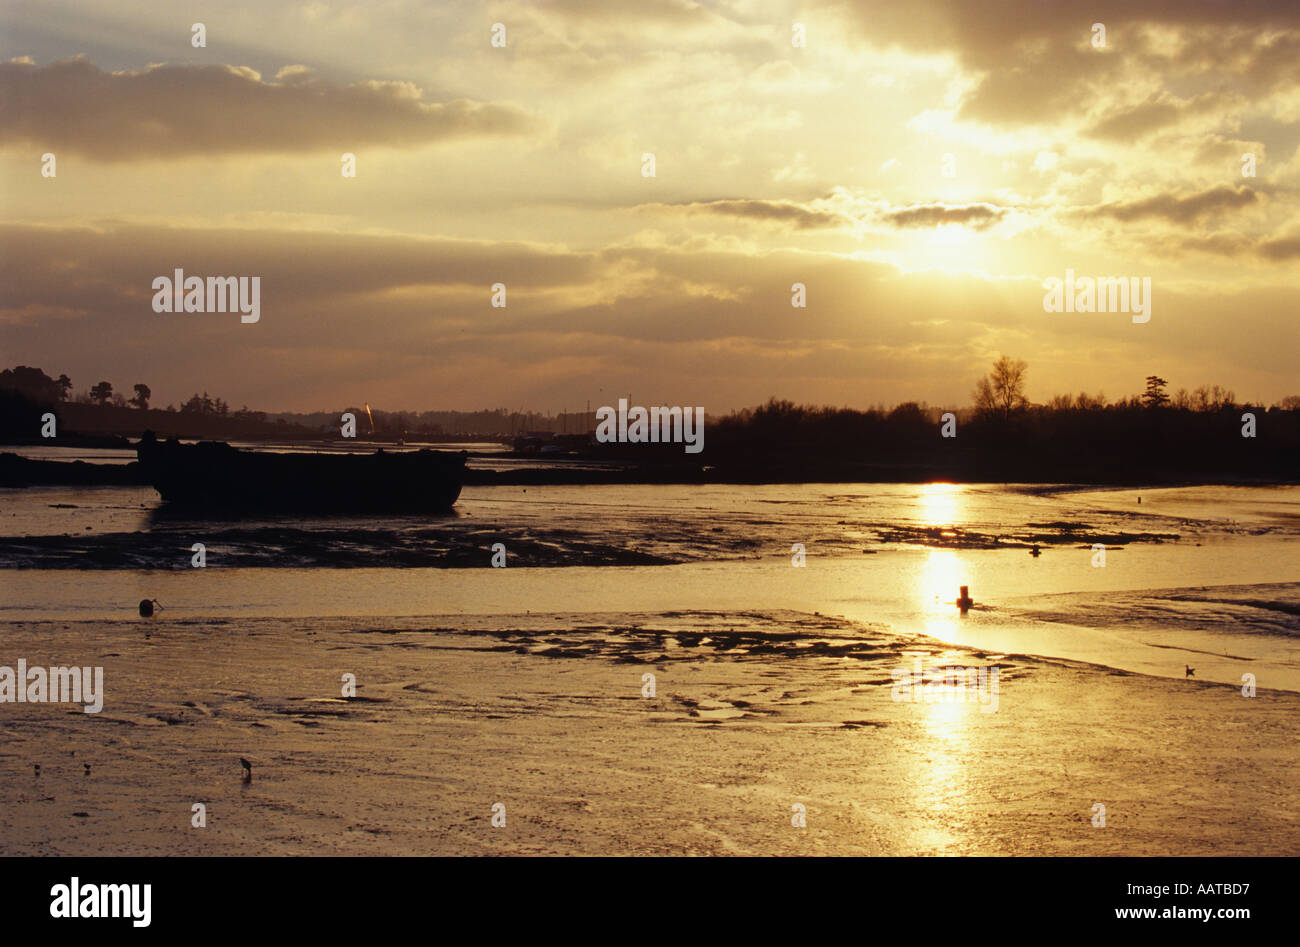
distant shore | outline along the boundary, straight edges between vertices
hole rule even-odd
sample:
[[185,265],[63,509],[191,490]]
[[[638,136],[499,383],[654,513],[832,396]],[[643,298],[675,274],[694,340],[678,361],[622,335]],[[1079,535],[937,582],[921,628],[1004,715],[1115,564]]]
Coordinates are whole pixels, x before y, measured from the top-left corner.
[[[548,459],[541,462],[535,457],[506,454],[482,455],[471,452],[465,486],[511,486],[649,484],[911,483],[946,482],[1040,485],[1071,484],[1109,486],[1246,485],[1286,485],[1298,483],[1297,479],[1242,475],[1222,470],[1193,471],[1041,465],[1035,470],[1009,469],[1002,465],[974,463],[947,465],[809,460],[795,464],[784,458],[765,463],[752,462],[715,464],[674,462],[659,456],[651,463],[634,463],[625,459],[600,461],[585,457]],[[150,486],[137,463],[103,463],[33,459],[0,448],[0,487],[15,488],[38,486]],[[508,470],[486,469],[475,462],[504,457],[520,460],[521,465]],[[83,449],[128,449],[131,444],[83,445]]]

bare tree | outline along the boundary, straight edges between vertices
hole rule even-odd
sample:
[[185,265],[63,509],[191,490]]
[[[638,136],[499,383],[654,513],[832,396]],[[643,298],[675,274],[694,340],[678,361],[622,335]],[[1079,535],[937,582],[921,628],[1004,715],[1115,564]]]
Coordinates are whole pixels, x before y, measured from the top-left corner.
[[1203,412],[1219,411],[1233,406],[1235,401],[1235,393],[1216,384],[1212,386],[1199,386],[1191,395],[1193,410]]
[[1007,419],[1014,411],[1028,405],[1024,393],[1027,362],[1002,356],[994,364],[991,372],[977,382],[974,393],[976,411],[981,414],[998,414]]

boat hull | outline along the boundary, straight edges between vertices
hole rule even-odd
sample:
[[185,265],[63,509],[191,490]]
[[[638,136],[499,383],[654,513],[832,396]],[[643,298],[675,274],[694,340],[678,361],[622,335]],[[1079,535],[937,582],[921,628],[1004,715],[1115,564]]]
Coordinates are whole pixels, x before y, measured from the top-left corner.
[[395,453],[351,454],[294,454],[244,451],[218,441],[187,445],[176,441],[158,442],[146,435],[136,449],[144,476],[167,504],[211,512],[433,513],[450,511],[457,500],[464,480],[466,454],[425,450]]

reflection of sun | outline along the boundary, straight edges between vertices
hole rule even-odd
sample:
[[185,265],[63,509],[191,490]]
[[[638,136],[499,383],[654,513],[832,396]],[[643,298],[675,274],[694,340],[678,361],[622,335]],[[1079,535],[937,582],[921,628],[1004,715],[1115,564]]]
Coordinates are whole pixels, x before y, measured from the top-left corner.
[[942,702],[923,704],[923,723],[927,737],[927,757],[913,773],[919,807],[927,811],[943,811],[967,802],[968,782],[965,759],[969,750],[967,732],[969,705],[956,702]]
[[921,575],[920,589],[923,608],[928,611],[950,613],[954,610],[953,604],[957,599],[962,576],[962,566],[956,551],[948,549],[932,549]]
[[920,495],[922,526],[947,526],[952,525],[957,516],[963,491],[962,485],[947,483],[930,483],[922,486]]
[[965,729],[968,704],[960,701],[957,689],[952,687],[951,700],[937,701],[926,705],[926,715],[924,721],[927,732],[931,737],[940,738],[949,741],[959,740],[962,733]]

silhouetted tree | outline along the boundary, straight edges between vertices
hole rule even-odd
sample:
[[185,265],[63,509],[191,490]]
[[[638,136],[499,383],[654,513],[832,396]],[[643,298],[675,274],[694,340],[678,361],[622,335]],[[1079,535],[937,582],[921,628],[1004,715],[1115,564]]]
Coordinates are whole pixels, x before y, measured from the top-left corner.
[[27,366],[19,366],[0,372],[0,388],[14,391],[38,404],[44,405],[55,404],[63,399],[64,391],[56,380],[48,376],[40,369]]
[[66,400],[71,392],[73,386],[69,376],[65,374],[61,374],[56,382],[61,390],[59,398],[60,402]]
[[1146,376],[1146,388],[1142,398],[1143,404],[1148,408],[1162,407],[1169,402],[1169,398],[1165,392],[1166,380],[1155,375]]
[[113,392],[111,383],[107,381],[102,381],[90,389],[90,395],[93,400],[102,406],[106,405],[111,401]]
[[146,384],[138,383],[133,386],[135,395],[130,401],[130,403],[141,410],[147,410],[149,401],[151,397],[151,390]]
[[1200,386],[1191,394],[1193,410],[1204,412],[1217,411],[1233,406],[1235,399],[1235,393],[1216,384],[1211,386]]
[[999,414],[1006,418],[1027,404],[1024,392],[1027,363],[1002,355],[994,364],[992,371],[978,381],[974,393],[976,411],[981,414]]

